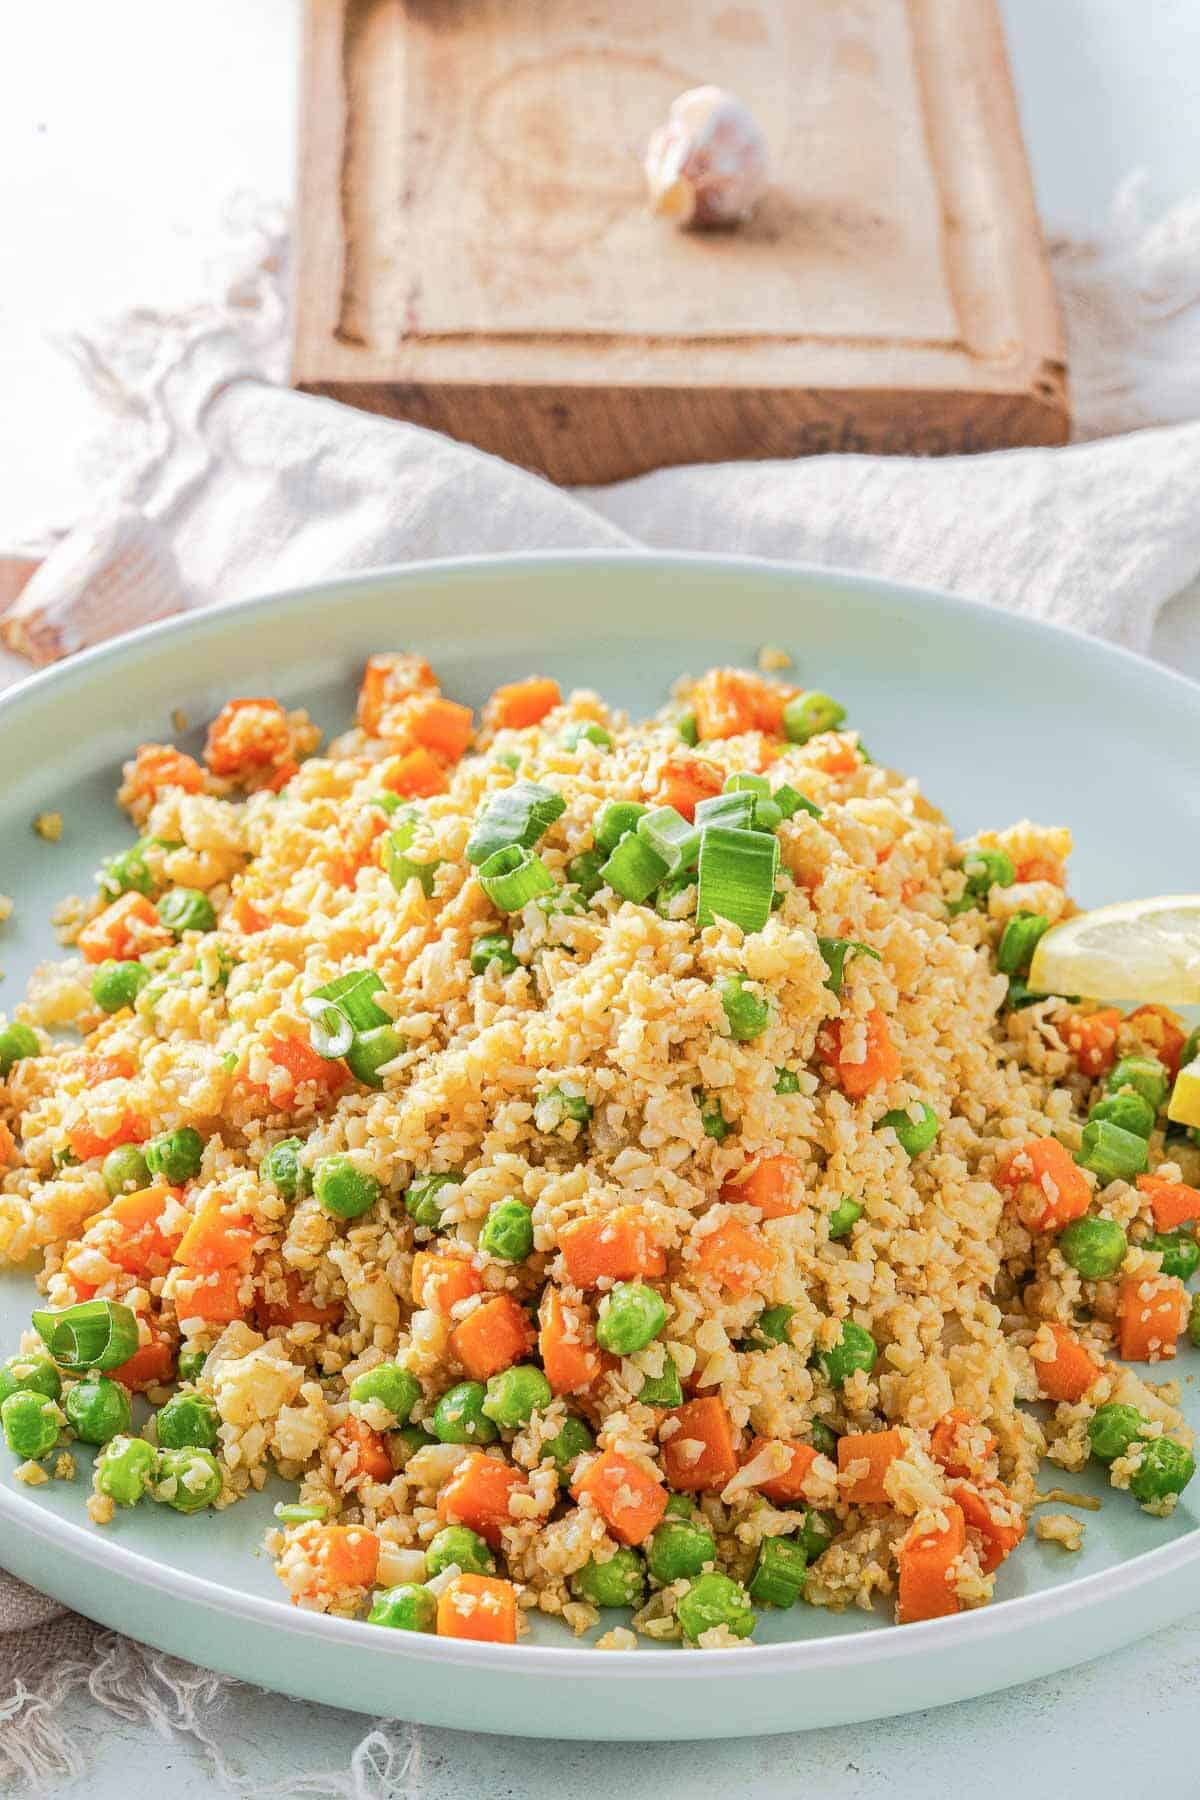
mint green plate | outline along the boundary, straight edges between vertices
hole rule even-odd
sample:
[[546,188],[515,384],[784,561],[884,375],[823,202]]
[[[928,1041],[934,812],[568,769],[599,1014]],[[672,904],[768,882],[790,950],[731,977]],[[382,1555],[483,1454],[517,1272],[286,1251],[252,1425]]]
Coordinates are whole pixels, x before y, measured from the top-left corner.
[[[374,650],[411,646],[429,657],[450,694],[477,704],[496,683],[536,671],[596,690],[640,714],[660,705],[674,676],[721,662],[749,663],[768,641],[793,653],[799,679],[841,697],[877,759],[914,773],[961,830],[1029,817],[1074,828],[1073,890],[1088,904],[1193,888],[1200,794],[1188,774],[1200,732],[1200,688],[1139,658],[1025,619],[881,581],[743,560],[604,554],[468,560],[360,576],[167,623],[113,642],[29,681],[0,702],[0,888],[18,903],[0,938],[6,997],[16,998],[33,963],[56,953],[47,913],[60,895],[85,888],[100,856],[129,831],[113,800],[121,762],[141,739],[171,737],[174,708],[203,723],[231,693],[268,692],[306,706],[328,731],[347,723],[363,658]],[[971,1615],[897,1630],[881,1615],[836,1615],[802,1607],[763,1616],[754,1648],[701,1654],[671,1649],[595,1652],[539,1618],[531,1640],[515,1648],[464,1645],[296,1612],[285,1603],[258,1544],[276,1494],[194,1519],[143,1506],[100,1532],[85,1518],[86,1481],[24,1488],[0,1449],[0,1565],[93,1617],[197,1662],[313,1700],[430,1723],[525,1735],[610,1739],[702,1738],[790,1730],[891,1714],[975,1695],[1082,1661],[1174,1620],[1200,1604],[1200,1537],[1190,1499],[1167,1521],[1152,1520],[1087,1474],[1064,1484],[1107,1498],[1078,1557],[1030,1540],[1001,1572],[996,1603]],[[28,1274],[0,1277],[0,1347],[26,1323],[34,1289]],[[62,843],[50,846],[31,833],[32,817],[48,808],[63,813]],[[1179,1365],[1192,1424],[1200,1424],[1187,1357]]]

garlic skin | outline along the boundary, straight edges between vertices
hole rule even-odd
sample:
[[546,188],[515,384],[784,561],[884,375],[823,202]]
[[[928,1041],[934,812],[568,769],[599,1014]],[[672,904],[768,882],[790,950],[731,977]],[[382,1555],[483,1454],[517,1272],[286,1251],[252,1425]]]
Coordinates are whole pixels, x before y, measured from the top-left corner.
[[715,86],[707,85],[684,92],[672,102],[666,123],[653,133],[646,150],[644,164],[652,210],[684,228],[732,227],[749,218],[766,190],[768,179],[768,156],[765,138],[746,106],[735,96]]

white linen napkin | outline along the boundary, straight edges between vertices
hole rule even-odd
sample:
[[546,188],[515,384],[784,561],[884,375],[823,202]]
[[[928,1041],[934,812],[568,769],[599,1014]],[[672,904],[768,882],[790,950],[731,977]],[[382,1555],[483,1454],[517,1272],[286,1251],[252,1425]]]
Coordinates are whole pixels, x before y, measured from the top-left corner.
[[[610,488],[565,492],[505,463],[419,429],[271,386],[282,370],[284,318],[279,240],[260,236],[253,266],[237,273],[211,303],[175,317],[147,312],[78,340],[78,363],[114,406],[115,425],[92,466],[117,468],[93,513],[47,548],[28,544],[0,563],[0,638],[0,689],[41,663],[168,614],[388,563],[456,554],[553,548],[672,548],[747,553],[864,570],[935,586],[1167,655],[1183,638],[1155,625],[1174,596],[1200,621],[1200,422],[1200,387],[1200,200],[1144,231],[1130,189],[1105,243],[1052,247],[1071,347],[1078,444],[945,460],[839,457],[663,470]],[[221,1680],[91,1627],[0,1572],[0,1634],[7,1634],[0,1700],[0,1789],[18,1777],[63,1778],[84,1766],[55,1719],[62,1695],[82,1685],[126,1715],[196,1736],[222,1765],[202,1710]]]

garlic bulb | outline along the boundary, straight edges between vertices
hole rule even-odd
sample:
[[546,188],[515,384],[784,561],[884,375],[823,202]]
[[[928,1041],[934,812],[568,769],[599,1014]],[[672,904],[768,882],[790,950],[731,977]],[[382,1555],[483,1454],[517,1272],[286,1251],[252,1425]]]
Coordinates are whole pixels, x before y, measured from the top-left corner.
[[733,226],[749,217],[766,190],[768,175],[767,142],[749,111],[737,97],[715,86],[707,85],[684,92],[672,103],[666,123],[653,134],[647,147],[644,164],[652,209],[684,227]]

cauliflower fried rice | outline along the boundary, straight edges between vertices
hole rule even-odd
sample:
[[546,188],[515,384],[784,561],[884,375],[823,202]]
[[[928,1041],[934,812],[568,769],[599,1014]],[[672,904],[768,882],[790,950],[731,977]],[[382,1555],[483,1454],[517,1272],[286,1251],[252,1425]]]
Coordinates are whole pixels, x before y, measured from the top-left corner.
[[[0,1418],[21,1480],[76,1477],[75,1441],[97,1446],[88,1513],[102,1527],[125,1505],[228,1506],[275,1474],[296,1485],[268,1542],[292,1602],[389,1626],[513,1643],[535,1607],[616,1648],[647,1638],[708,1648],[747,1642],[758,1606],[890,1607],[906,1623],[988,1603],[1024,1536],[1044,1456],[1068,1472],[1104,1460],[1119,1503],[1167,1513],[1193,1468],[1175,1391],[1126,1365],[1171,1359],[1188,1327],[1200,1150],[1165,1117],[1187,1030],[1163,1007],[1117,1010],[1029,991],[1024,979],[1037,935],[1075,910],[1064,889],[1069,833],[1025,823],[960,841],[914,781],[874,763],[834,702],[758,674],[712,670],[645,725],[537,677],[497,691],[479,718],[444,696],[421,658],[393,653],[369,661],[354,728],[323,751],[311,721],[266,698],[233,700],[209,729],[203,763],[165,744],[140,747],[119,792],[140,837],[100,871],[96,896],[59,909],[66,959],[39,969],[0,1038],[0,1257],[37,1266],[44,1309],[0,1373]],[[1056,1513],[1040,1535],[1079,1547]]]

